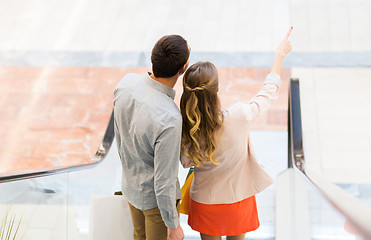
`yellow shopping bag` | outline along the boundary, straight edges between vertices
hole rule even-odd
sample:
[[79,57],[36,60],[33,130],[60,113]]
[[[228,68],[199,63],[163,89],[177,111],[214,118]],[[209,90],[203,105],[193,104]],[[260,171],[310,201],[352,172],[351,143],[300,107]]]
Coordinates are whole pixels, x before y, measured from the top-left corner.
[[193,180],[193,168],[191,168],[189,172],[186,180],[184,184],[181,189],[182,198],[180,202],[179,211],[181,213],[188,215],[189,213],[190,192],[191,185]]

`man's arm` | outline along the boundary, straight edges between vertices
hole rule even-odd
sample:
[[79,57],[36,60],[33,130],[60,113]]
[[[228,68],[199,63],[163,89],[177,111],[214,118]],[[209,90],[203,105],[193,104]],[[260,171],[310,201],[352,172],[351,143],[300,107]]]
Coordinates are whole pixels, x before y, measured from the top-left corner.
[[176,200],[178,171],[179,166],[180,148],[182,123],[181,116],[169,119],[166,123],[163,130],[155,143],[154,160],[154,185],[157,202],[162,218],[169,230],[172,236],[175,231],[179,237],[183,232],[179,225],[179,219],[176,207]]

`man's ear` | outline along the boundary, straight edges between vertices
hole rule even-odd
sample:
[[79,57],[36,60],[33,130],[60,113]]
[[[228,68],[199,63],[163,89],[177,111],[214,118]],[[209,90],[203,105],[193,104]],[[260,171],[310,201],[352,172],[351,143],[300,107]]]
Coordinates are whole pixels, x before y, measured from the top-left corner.
[[181,74],[185,73],[186,69],[187,71],[188,63],[187,63],[184,65],[183,66],[179,71],[179,73],[178,71],[179,75],[183,75]]

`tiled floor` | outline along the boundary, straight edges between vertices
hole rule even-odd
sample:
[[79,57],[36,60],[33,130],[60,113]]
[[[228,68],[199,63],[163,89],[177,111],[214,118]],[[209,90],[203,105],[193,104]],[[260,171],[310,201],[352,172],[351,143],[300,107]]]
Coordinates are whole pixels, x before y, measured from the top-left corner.
[[[90,158],[96,151],[103,137],[112,109],[113,89],[120,79],[128,72],[136,72],[142,74],[149,68],[99,68],[65,67],[0,67],[2,87],[0,93],[1,124],[0,155],[2,162],[0,166],[0,173],[10,173],[80,164],[88,162]],[[221,83],[220,92],[223,107],[227,107],[237,101],[247,101],[259,91],[269,70],[264,68],[218,68]],[[282,75],[283,81],[278,100],[274,103],[268,113],[253,125],[253,130],[285,130],[287,126],[287,95],[290,70],[285,68]],[[176,102],[178,104],[182,90],[180,79],[175,88],[177,91]]]
[[363,68],[344,68],[328,69],[324,68],[302,69],[293,69],[293,76],[300,76],[300,81],[302,116],[304,144],[304,148],[306,160],[306,168],[310,169],[325,176],[330,180],[337,183],[371,183],[371,170],[370,166],[371,152],[371,129],[369,119],[371,115],[371,69]]
[[10,3],[5,1],[0,3],[1,14],[0,29],[0,50],[83,51],[134,51],[151,49],[153,44],[160,36],[170,33],[178,33],[184,35],[189,41],[193,51],[266,51],[273,50],[276,42],[280,40],[282,33],[289,26],[288,0],[243,1],[237,0],[174,1],[170,0],[153,1],[141,0],[137,1],[129,0],[112,0],[104,1],[98,0],[88,1],[84,0],[48,1],[31,0],[25,3],[21,0],[15,0]]
[[170,0],[153,1],[143,0],[95,0],[91,1],[83,0],[48,1],[30,0],[26,2],[20,0],[0,1],[0,50],[21,51],[29,50],[54,51],[148,51],[160,36],[171,33],[178,33],[185,36],[189,41],[193,51],[212,52],[229,51],[272,51],[288,27],[293,24],[295,30],[292,37],[295,51],[307,52],[324,52],[371,51],[371,2],[367,0],[271,0],[255,1],[233,0],[174,1]]
[[41,67],[8,67],[0,69],[2,86],[1,90],[2,100],[0,104],[2,113],[1,118],[2,123],[0,129],[2,138],[0,146],[2,163],[0,167],[0,173],[22,172],[30,170],[52,168],[59,166],[73,165],[84,162],[88,162],[91,156],[96,152],[105,132],[112,108],[112,90],[122,74],[125,70],[115,69],[116,77],[110,69],[57,68]]

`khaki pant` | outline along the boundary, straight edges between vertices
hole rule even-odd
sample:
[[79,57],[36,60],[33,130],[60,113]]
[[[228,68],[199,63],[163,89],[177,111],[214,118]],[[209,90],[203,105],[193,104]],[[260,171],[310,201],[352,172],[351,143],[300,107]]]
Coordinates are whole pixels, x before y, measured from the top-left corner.
[[129,203],[130,209],[134,227],[134,240],[167,240],[167,228],[163,221],[158,207],[152,209],[146,210],[141,210],[136,208]]

